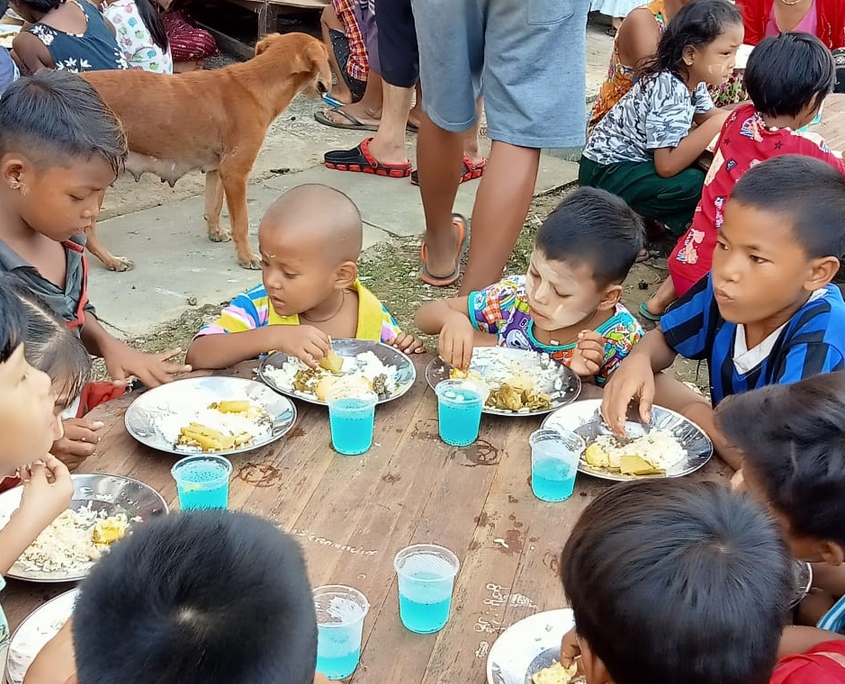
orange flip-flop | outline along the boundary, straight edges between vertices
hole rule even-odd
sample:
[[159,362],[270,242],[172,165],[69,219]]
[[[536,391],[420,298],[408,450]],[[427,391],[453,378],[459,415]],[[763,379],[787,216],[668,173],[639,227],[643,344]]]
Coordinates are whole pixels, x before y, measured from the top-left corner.
[[459,214],[453,214],[452,220],[452,224],[455,228],[457,233],[457,243],[455,254],[455,268],[453,272],[447,276],[443,277],[432,276],[429,272],[427,266],[427,256],[426,245],[424,241],[421,246],[421,252],[420,256],[421,260],[420,279],[425,283],[437,287],[445,287],[453,285],[460,277],[461,273],[461,256],[469,237],[468,225],[466,219]]

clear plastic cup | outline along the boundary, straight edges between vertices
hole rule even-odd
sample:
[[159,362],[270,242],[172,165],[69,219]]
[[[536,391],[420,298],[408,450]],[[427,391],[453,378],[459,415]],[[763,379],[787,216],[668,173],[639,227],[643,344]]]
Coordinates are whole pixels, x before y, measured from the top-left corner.
[[418,544],[403,549],[395,556],[394,565],[398,578],[400,617],[404,626],[410,631],[421,634],[429,634],[441,630],[447,623],[449,616],[455,577],[460,566],[457,556],[445,547],[429,544]]
[[313,591],[318,627],[317,671],[323,674],[330,680],[340,680],[349,677],[357,668],[360,658],[362,635],[364,620],[369,610],[369,603],[363,593],[351,587],[340,585],[329,585],[317,588]]
[[229,480],[232,472],[232,463],[222,456],[210,455],[197,455],[181,459],[171,468],[171,473],[176,482],[180,508],[184,510],[195,509],[224,509],[228,507]]
[[365,453],[371,446],[373,441],[375,408],[378,401],[378,395],[374,392],[365,389],[343,388],[329,395],[328,402],[331,434],[333,447],[339,453],[345,455],[359,455]]
[[532,491],[537,498],[549,502],[558,502],[568,499],[573,492],[579,460],[585,448],[584,440],[575,433],[554,429],[541,429],[532,433],[529,439],[532,466],[531,479]]
[[466,446],[473,443],[478,436],[483,406],[485,398],[482,388],[475,381],[460,380],[445,380],[436,385],[435,391],[438,399],[438,421],[440,438],[446,443],[453,446]]

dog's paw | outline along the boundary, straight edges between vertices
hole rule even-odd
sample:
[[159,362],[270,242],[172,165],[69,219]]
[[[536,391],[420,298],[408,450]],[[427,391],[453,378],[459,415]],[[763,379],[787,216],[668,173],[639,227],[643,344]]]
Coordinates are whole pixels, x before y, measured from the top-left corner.
[[134,268],[134,263],[130,259],[123,257],[114,257],[114,260],[106,265],[109,270],[117,272],[124,272]]
[[231,236],[230,232],[224,229],[219,229],[215,230],[209,230],[208,235],[209,239],[214,242],[226,242],[231,240]]
[[239,266],[245,269],[252,270],[260,270],[262,266],[261,265],[261,259],[253,254],[248,254],[245,256],[238,256],[238,262]]

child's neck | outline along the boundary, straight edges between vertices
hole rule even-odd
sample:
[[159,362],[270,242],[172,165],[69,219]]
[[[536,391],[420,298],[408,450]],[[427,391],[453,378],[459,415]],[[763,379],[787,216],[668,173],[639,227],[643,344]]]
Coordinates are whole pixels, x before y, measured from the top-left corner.
[[0,237],[7,245],[21,256],[27,258],[43,249],[50,244],[57,245],[55,241],[33,229],[18,214],[8,211],[0,202]]
[[811,295],[807,294],[806,296],[784,309],[763,320],[744,324],[746,343],[747,349],[753,349],[765,341],[768,337],[787,323],[807,302]]
[[597,310],[574,325],[550,331],[539,328],[535,323],[533,327],[533,334],[536,341],[546,346],[558,347],[577,343],[578,335],[585,330],[595,330],[609,320],[613,314],[614,310]]
[[765,126],[770,129],[781,128],[789,128],[794,130],[801,127],[801,121],[795,117],[789,116],[769,116],[758,111],[760,118]]

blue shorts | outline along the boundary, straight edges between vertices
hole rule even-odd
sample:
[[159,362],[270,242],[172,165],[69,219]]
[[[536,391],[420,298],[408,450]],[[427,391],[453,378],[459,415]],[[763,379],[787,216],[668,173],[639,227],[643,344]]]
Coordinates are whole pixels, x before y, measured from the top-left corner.
[[424,109],[435,124],[449,132],[467,131],[476,121],[476,98],[483,96],[490,139],[522,147],[543,148],[577,147],[584,144],[586,128],[586,23],[590,0],[412,0],[420,53],[420,70]]

